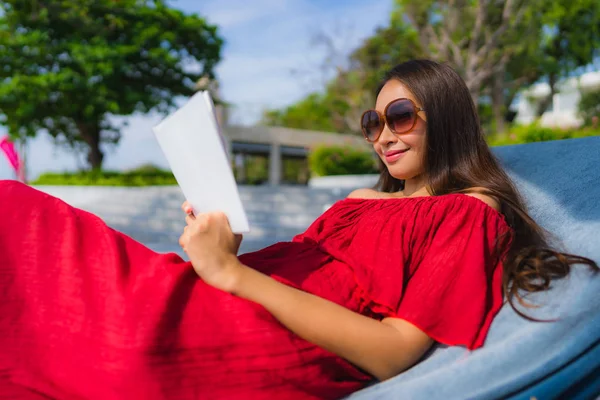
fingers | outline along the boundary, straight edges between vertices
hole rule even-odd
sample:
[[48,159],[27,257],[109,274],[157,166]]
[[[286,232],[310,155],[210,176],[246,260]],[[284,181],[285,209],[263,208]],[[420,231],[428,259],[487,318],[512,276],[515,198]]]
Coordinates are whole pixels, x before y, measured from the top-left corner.
[[236,255],[238,254],[240,249],[243,238],[243,235],[239,234],[235,234],[234,237],[234,251]]
[[199,213],[196,215],[192,214],[188,214],[186,218],[186,222],[190,221],[199,220],[206,220],[211,223],[229,221],[225,213],[218,211],[212,211],[214,212]]
[[188,214],[185,219],[185,221],[187,225],[191,225],[196,219],[196,217],[192,214]]
[[217,219],[220,220],[226,220],[228,219],[225,213],[221,211],[215,211],[210,213],[209,213],[212,217]]
[[209,213],[201,213],[196,216],[192,214],[188,214],[185,219],[186,224],[187,224],[186,228],[190,227],[190,232],[193,233],[204,232],[208,231],[211,226],[214,226],[214,220]]
[[223,226],[227,226],[230,230],[229,220],[227,216],[224,212],[220,211],[215,211],[207,213],[204,214],[205,218],[208,222],[207,223],[211,225]]
[[191,214],[193,213],[193,209],[191,205],[188,201],[184,201],[184,202],[181,207],[183,211],[187,214]]
[[213,212],[201,213],[195,215],[191,213],[186,216],[185,220],[187,227],[193,228],[193,231],[205,232],[211,227],[217,227],[226,225],[230,230],[228,218],[225,213],[218,211]]
[[[185,219],[186,225],[179,239],[179,244],[187,253],[187,248],[190,243],[201,238],[213,237],[219,237],[219,232],[232,235],[231,229],[226,214],[222,212],[215,212],[199,213],[198,215],[188,214]],[[243,237],[240,233],[233,235],[233,244],[236,254],[239,249]]]

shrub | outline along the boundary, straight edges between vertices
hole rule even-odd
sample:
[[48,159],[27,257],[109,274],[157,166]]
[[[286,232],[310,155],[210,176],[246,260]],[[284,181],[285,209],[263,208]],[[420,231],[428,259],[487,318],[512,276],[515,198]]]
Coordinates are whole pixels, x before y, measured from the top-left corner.
[[266,157],[258,155],[247,155],[245,161],[245,184],[252,185],[261,185],[268,182],[269,178],[269,159]]
[[490,146],[498,146],[519,144],[576,138],[600,135],[600,130],[592,128],[566,128],[544,127],[536,123],[528,125],[517,125],[512,127],[507,134],[488,137],[488,142]]
[[36,181],[30,182],[34,185],[99,186],[151,186],[176,185],[177,183],[172,173],[155,167],[151,168],[144,166],[127,172],[92,170],[94,171],[83,171],[72,173],[46,173],[39,176]]
[[319,176],[343,175],[362,174],[373,174],[378,172],[376,161],[372,152],[367,150],[361,150],[346,146],[321,146],[312,150],[309,156],[309,164],[312,174]]
[[[593,126],[594,128],[598,128],[598,120],[600,117],[600,90],[597,90],[589,92],[583,93],[580,101],[578,105],[578,110],[580,115],[584,120],[584,124]],[[594,116],[597,119],[594,122]]]
[[510,133],[521,139],[525,143],[539,142],[565,139],[572,138],[575,132],[570,129],[562,129],[546,127],[543,127],[538,124],[532,124],[525,126],[517,126],[512,129]]

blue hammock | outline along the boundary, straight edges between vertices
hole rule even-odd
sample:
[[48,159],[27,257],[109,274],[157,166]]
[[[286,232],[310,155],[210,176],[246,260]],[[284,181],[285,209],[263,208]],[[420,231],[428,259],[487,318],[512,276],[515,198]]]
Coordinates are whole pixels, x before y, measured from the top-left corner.
[[[436,346],[423,361],[395,378],[374,385],[350,396],[348,400],[377,399],[527,399],[553,399],[558,398],[581,399],[595,398],[600,392],[600,274],[592,275],[585,266],[577,266],[568,278],[555,282],[551,291],[526,296],[527,301],[542,306],[535,309],[518,307],[527,314],[538,319],[557,319],[557,322],[532,322],[519,317],[507,303],[494,320],[484,347],[472,352],[460,347]],[[559,249],[591,258],[600,264],[600,137],[594,137],[497,148],[494,151],[525,197],[530,213],[535,220],[556,236]]]

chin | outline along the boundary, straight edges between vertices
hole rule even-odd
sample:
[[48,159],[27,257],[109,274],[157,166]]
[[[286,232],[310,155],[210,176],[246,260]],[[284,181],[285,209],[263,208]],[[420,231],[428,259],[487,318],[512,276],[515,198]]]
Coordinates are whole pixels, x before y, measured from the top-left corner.
[[409,180],[414,178],[420,174],[416,173],[415,173],[411,171],[407,171],[399,169],[395,169],[394,166],[387,166],[387,169],[391,176],[396,179],[401,180]]
[[388,168],[388,171],[393,178],[400,180],[407,180],[411,179],[411,175],[406,174],[402,173],[399,173],[391,171]]

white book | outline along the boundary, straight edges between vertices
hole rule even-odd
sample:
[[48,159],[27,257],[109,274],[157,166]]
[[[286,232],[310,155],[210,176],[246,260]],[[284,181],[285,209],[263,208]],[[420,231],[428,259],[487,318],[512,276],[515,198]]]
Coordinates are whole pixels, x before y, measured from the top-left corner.
[[186,199],[191,205],[195,214],[213,211],[223,211],[227,216],[233,233],[245,233],[249,231],[249,224],[230,165],[225,143],[217,121],[213,102],[208,92],[202,91],[193,95],[186,104],[168,116],[152,129],[157,140]]

